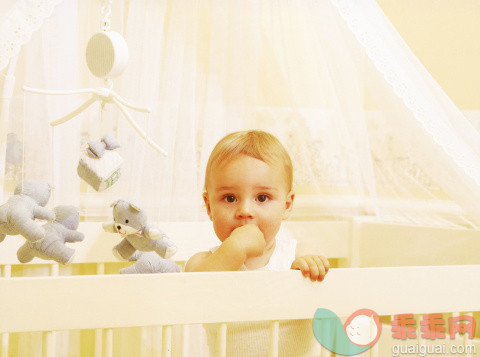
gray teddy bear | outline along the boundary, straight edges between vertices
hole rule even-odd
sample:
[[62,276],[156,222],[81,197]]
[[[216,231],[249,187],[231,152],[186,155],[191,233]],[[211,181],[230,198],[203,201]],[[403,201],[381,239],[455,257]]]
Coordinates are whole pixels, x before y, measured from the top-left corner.
[[16,185],[14,195],[10,197],[6,203],[0,206],[0,242],[3,241],[6,235],[15,235],[19,234],[25,237],[28,241],[33,242],[38,241],[44,238],[46,233],[44,228],[35,222],[35,218],[47,220],[55,220],[55,213],[44,207],[48,202],[52,188],[49,184],[30,180],[26,180]]
[[27,242],[18,249],[17,254],[18,260],[22,263],[26,263],[30,261],[35,257],[47,260],[53,260],[61,264],[67,265],[72,262],[75,253],[74,249],[65,246],[65,242],[74,242],[83,241],[84,234],[76,231],[80,222],[79,208],[72,206],[56,206],[54,210],[56,217],[55,221],[47,223],[42,226],[46,232],[45,238],[38,242]]
[[169,240],[165,233],[149,224],[147,218],[146,212],[136,204],[125,200],[118,200],[112,203],[114,222],[109,222],[103,223],[103,228],[106,232],[113,233],[119,233],[123,237],[122,241],[113,248],[113,254],[118,258],[125,261],[129,259],[137,250],[145,252],[155,251],[161,257],[166,259],[172,256],[176,253],[177,249],[174,243]]

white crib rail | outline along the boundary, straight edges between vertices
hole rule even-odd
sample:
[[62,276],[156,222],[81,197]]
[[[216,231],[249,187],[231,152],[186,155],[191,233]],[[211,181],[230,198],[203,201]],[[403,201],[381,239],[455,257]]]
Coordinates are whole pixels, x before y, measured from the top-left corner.
[[358,308],[372,308],[380,315],[391,315],[408,312],[417,313],[468,311],[479,311],[480,266],[449,266],[377,268],[333,269],[324,283],[312,283],[297,271],[281,272],[250,272],[184,273],[159,275],[50,277],[28,278],[0,278],[0,291],[9,293],[0,293],[0,333],[30,331],[50,331],[76,329],[87,329],[244,321],[271,321],[289,319],[311,319],[316,309],[322,307],[334,311],[340,316],[347,316]]

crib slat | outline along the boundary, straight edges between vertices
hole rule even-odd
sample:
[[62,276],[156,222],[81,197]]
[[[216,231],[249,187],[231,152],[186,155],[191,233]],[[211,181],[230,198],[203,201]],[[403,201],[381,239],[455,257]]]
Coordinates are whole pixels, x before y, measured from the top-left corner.
[[44,356],[47,357],[55,357],[55,336],[54,331],[48,331],[43,333],[44,347]]
[[[377,357],[379,356],[378,351],[379,353],[378,347],[379,349],[379,343],[375,343],[368,351],[369,356],[372,357]],[[376,332],[376,324],[374,320],[375,319],[370,319],[370,330],[371,332],[374,327]],[[370,336],[372,338],[376,336]]]
[[4,357],[8,357],[9,345],[9,334],[7,333],[5,333],[1,335],[2,337],[2,343],[1,356]]
[[163,326],[162,333],[162,357],[170,357],[171,355],[172,341],[172,326]]
[[[2,346],[1,353],[1,357],[8,357],[9,345],[9,333],[3,333],[5,334],[1,334]],[[3,277],[6,278],[11,278],[11,265],[4,265],[3,268]]]
[[[43,335],[43,339],[45,344],[44,348],[45,354],[43,354],[47,357],[54,357],[56,354],[56,344],[55,331],[46,331]],[[59,264],[57,263],[52,263],[49,268],[50,272],[50,276],[54,277],[58,277],[59,275]]]
[[161,344],[162,328],[161,326],[157,326],[152,328],[152,357],[161,357],[162,348]]
[[189,331],[190,333],[189,327],[190,329],[189,325],[182,325],[182,357],[188,357],[189,355]]
[[279,348],[279,321],[271,321],[270,328],[270,341],[269,356],[272,357],[276,357],[278,356]]
[[94,357],[102,357],[102,349],[103,345],[102,344],[103,334],[103,330],[101,329],[95,329],[94,346]]
[[[94,344],[94,357],[102,357],[103,339],[103,330],[101,329],[95,329]],[[99,275],[103,275],[105,271],[105,264],[103,263],[98,263],[96,267],[96,274]]]
[[59,265],[58,263],[54,263],[50,265],[50,276],[56,277],[59,276]]
[[[465,348],[470,345],[473,345],[473,341],[472,340],[468,338],[468,334],[466,333],[462,335],[459,335],[462,345]],[[453,312],[452,315],[452,317],[458,317],[462,315],[473,316],[473,313],[466,313],[462,314],[459,312]],[[473,350],[466,349],[465,351],[466,351],[463,355],[466,357],[470,357],[473,355],[469,352]]]
[[147,327],[141,327],[140,330],[140,356],[142,357],[146,357],[147,355],[147,350],[148,332]]
[[8,265],[4,265],[3,268],[3,277],[6,278],[10,278],[11,276],[11,266],[9,263]]
[[98,263],[96,267],[96,274],[99,275],[103,275],[105,272],[105,264],[103,263]]
[[[466,347],[474,345],[472,339],[469,339],[467,334],[464,334],[463,337],[463,345]],[[467,349],[468,352],[465,355],[465,357],[471,357],[472,355],[471,351],[474,351],[471,349],[472,347],[469,347],[470,349]],[[472,312],[465,314],[465,315],[474,317],[473,316],[473,313]]]
[[[421,337],[422,334],[421,327],[420,323],[418,324],[417,325],[416,331],[417,335],[417,342],[419,346],[425,346],[426,344],[426,339]],[[414,315],[415,322],[416,321],[420,321],[422,317],[422,315]]]
[[221,323],[217,325],[216,350],[216,352],[218,357],[225,357],[226,355],[226,350],[227,330],[227,324],[225,323]]
[[323,357],[331,357],[332,355],[331,351],[330,351],[324,347],[322,346],[320,346],[321,350],[320,351],[320,356]]
[[113,329],[105,329],[105,357],[112,357],[113,353]]

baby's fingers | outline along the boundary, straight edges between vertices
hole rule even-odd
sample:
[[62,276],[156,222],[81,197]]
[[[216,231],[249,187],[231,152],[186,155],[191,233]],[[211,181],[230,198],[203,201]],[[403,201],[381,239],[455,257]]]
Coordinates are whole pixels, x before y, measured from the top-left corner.
[[318,256],[322,261],[323,263],[324,268],[325,266],[325,272],[328,273],[330,266],[329,261],[325,256],[321,255],[319,256]]
[[[314,281],[318,279],[321,273],[320,268],[318,265],[318,259],[315,259],[318,257],[313,256],[309,256],[306,260],[309,266],[310,273],[310,277],[311,281]],[[325,274],[324,269],[323,271],[323,275]],[[323,269],[323,265],[321,265],[322,269]]]
[[[317,261],[314,256],[305,256],[297,260],[296,259],[292,265],[292,269],[297,269],[301,270],[304,277],[310,277],[311,281],[317,280],[321,276],[323,281],[323,276],[325,275],[325,271],[323,270],[323,275],[318,265],[319,260]],[[322,268],[323,269],[323,264],[320,264]]]
[[[321,256],[313,256],[312,259],[314,262],[316,269],[317,274],[313,275],[312,273],[311,276],[312,281],[317,280],[322,282],[328,270],[327,266],[325,266],[325,263]],[[327,263],[328,265],[328,261],[327,259]]]
[[309,266],[307,262],[303,259],[296,259],[293,263],[292,262],[291,269],[300,270],[305,277],[308,277],[309,275]]
[[304,277],[309,277],[313,281],[323,281],[324,278],[329,268],[329,264],[328,260],[324,257],[320,256],[305,256],[295,260],[292,264],[291,269],[301,270]]

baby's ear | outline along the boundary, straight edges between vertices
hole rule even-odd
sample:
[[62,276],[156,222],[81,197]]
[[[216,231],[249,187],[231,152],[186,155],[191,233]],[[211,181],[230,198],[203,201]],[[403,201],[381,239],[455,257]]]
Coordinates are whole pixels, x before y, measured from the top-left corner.
[[211,209],[209,200],[207,191],[202,194],[204,200],[208,216],[209,216],[210,220],[212,220],[211,213]]
[[285,205],[285,210],[282,219],[285,220],[288,218],[291,212],[293,207],[293,203],[295,198],[295,194],[293,190],[287,194]]
[[140,212],[141,210],[142,209],[138,206],[132,203],[130,203],[130,208],[137,212]]
[[113,202],[110,206],[111,207],[115,207],[120,201],[121,200],[117,200]]

